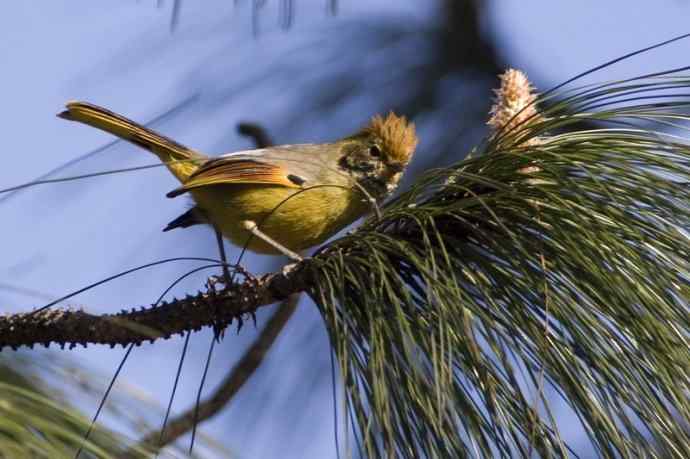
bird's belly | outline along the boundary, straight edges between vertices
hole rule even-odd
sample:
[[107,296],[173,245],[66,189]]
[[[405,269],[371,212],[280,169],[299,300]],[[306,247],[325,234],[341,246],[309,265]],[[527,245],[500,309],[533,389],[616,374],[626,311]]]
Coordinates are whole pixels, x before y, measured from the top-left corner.
[[335,187],[320,187],[306,190],[268,185],[247,185],[233,184],[200,188],[191,192],[195,200],[212,224],[216,226],[227,239],[241,247],[247,246],[251,250],[259,253],[276,254],[280,252],[259,238],[251,234],[242,223],[247,220],[253,221],[263,233],[293,251],[300,251],[321,243],[365,213],[368,207],[358,192],[351,189]]

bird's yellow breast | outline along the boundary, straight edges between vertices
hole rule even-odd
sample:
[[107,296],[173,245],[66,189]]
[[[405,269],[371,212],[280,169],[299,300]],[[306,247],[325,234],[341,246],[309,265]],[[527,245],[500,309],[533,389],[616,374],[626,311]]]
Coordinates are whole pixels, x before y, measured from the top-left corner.
[[247,244],[249,249],[259,253],[276,254],[280,252],[245,229],[243,222],[249,220],[255,222],[261,231],[284,246],[294,251],[299,251],[319,244],[367,212],[368,206],[361,193],[356,189],[326,186],[307,189],[291,188],[281,186],[249,184],[231,184],[200,188],[190,192],[211,223],[219,229],[223,236],[242,248]]

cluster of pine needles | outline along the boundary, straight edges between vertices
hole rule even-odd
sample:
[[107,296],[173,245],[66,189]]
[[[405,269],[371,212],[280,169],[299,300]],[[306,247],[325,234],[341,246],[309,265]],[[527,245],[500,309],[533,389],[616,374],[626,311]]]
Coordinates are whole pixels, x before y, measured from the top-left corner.
[[356,231],[321,250],[312,295],[324,315],[347,395],[344,415],[355,434],[350,446],[366,457],[490,457],[571,456],[575,452],[561,436],[550,401],[561,399],[585,431],[598,455],[605,457],[690,457],[690,328],[689,301],[690,145],[687,139],[690,78],[671,72],[535,96],[519,71],[505,74],[492,119],[493,135],[465,160],[450,167],[429,172]]

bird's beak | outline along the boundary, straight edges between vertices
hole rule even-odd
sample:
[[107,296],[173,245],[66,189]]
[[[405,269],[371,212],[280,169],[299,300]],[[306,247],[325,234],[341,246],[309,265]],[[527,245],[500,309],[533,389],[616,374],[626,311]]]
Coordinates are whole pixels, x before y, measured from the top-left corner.
[[406,165],[403,163],[397,162],[393,162],[395,163],[389,163],[388,166],[392,172],[401,172],[405,169]]

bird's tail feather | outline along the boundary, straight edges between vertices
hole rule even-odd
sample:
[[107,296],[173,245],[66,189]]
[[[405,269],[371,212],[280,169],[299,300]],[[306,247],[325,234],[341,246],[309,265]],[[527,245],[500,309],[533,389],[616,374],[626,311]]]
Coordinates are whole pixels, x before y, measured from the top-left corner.
[[61,118],[80,122],[105,131],[141,147],[157,155],[160,159],[182,183],[193,173],[205,156],[158,133],[124,117],[101,107],[85,102],[71,102],[66,105],[66,110],[57,115]]

